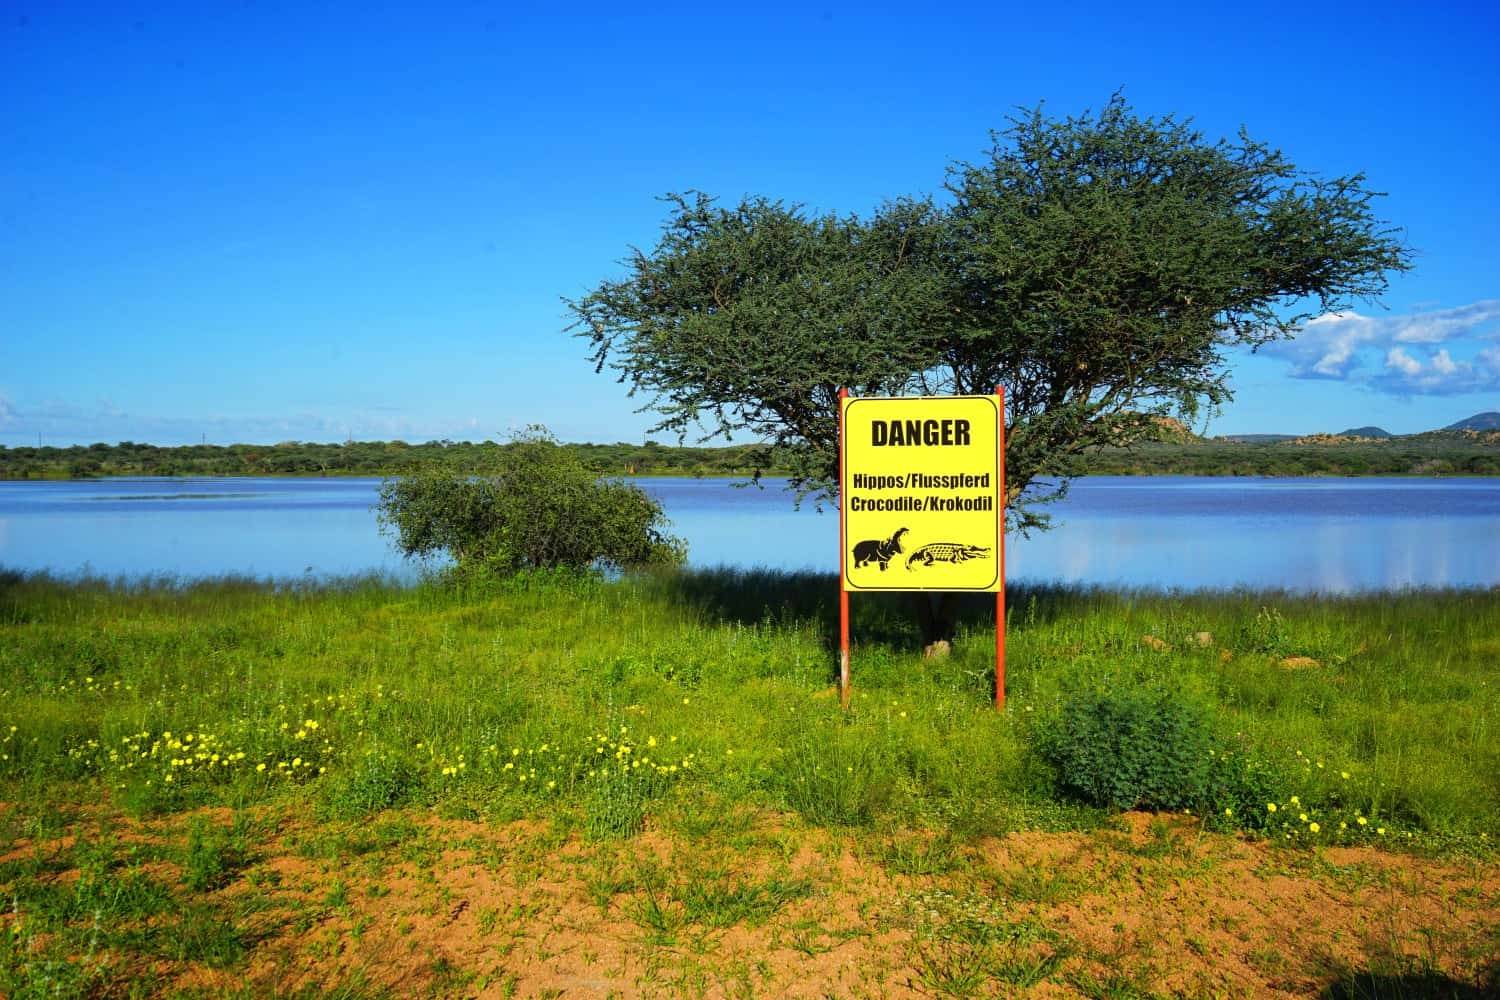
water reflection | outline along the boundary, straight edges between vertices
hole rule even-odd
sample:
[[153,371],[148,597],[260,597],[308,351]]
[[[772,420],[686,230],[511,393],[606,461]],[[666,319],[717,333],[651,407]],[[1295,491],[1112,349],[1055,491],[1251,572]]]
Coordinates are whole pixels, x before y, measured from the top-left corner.
[[1500,520],[1467,520],[1370,518],[1362,520],[1313,517],[1289,518],[1273,526],[1228,518],[1163,517],[1131,522],[1106,517],[1072,516],[1058,530],[1011,542],[1008,552],[1008,576],[1107,584],[1145,584],[1170,587],[1284,587],[1332,592],[1442,585],[1492,585],[1500,582]]
[[[1053,507],[1057,530],[1008,540],[1008,577],[1092,584],[1190,588],[1248,586],[1339,592],[1424,586],[1500,586],[1500,480],[1267,480],[1184,478],[1101,478],[1079,480],[1066,500]],[[281,577],[379,571],[411,578],[415,573],[377,533],[373,509],[378,479],[143,479],[53,483],[0,482],[0,566],[130,576],[166,574],[190,577],[228,573]],[[837,516],[832,510],[796,509],[780,481],[768,480],[763,488],[733,488],[725,480],[643,479],[641,485],[661,499],[696,564],[837,571]]]

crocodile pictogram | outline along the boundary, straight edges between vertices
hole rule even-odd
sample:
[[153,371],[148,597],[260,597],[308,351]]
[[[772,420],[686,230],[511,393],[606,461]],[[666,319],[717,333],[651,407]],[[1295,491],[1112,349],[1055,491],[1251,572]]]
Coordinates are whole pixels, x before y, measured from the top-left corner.
[[972,559],[987,558],[990,551],[987,547],[951,542],[935,542],[924,545],[913,552],[907,560],[906,566],[909,571],[919,562],[926,566],[930,566],[937,562],[944,562],[958,564]]

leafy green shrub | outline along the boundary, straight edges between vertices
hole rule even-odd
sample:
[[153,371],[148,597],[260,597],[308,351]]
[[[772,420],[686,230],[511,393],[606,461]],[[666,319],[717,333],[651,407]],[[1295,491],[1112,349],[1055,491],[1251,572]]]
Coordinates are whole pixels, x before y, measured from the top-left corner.
[[1076,693],[1064,702],[1056,718],[1040,727],[1039,751],[1055,770],[1060,792],[1094,805],[1125,809],[1181,809],[1197,805],[1204,797],[1213,740],[1209,717],[1202,708],[1168,691],[1103,691]]
[[482,475],[450,463],[430,463],[400,478],[386,480],[380,488],[377,509],[382,531],[393,536],[405,556],[448,556],[467,574],[480,570],[503,576],[534,570],[681,564],[686,544],[665,532],[666,520],[660,504],[635,485],[617,480],[600,480],[573,452],[561,447],[543,427],[532,426],[501,449]]

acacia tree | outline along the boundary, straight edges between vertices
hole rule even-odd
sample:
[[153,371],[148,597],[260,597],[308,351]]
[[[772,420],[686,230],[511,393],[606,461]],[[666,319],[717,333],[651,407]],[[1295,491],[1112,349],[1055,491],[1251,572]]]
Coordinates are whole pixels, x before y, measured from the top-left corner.
[[1138,116],[1118,94],[1097,115],[1054,120],[1039,108],[1011,118],[981,162],[949,167],[947,206],[907,198],[886,204],[868,217],[809,216],[798,207],[756,198],[726,210],[702,194],[668,197],[672,210],[656,248],[627,258],[628,274],[568,303],[598,369],[610,368],[663,417],[656,430],[756,438],[792,468],[798,495],[833,496],[837,489],[837,389],[846,385],[856,394],[989,393],[997,383],[1007,386],[1008,517],[1022,530],[1046,524],[1035,504],[1058,497],[1100,446],[1129,444],[1150,434],[1160,414],[1187,417],[1230,399],[1223,362],[1225,349],[1288,337],[1311,315],[1379,295],[1390,273],[1410,267],[1410,250],[1374,214],[1363,174],[1327,179],[1296,168],[1281,153],[1247,138],[1209,141],[1184,122]]
[[650,254],[633,249],[626,279],[606,282],[570,306],[582,334],[592,339],[596,367],[613,366],[634,393],[647,393],[663,419],[652,428],[684,435],[702,430],[730,438],[744,432],[765,447],[758,458],[787,467],[798,490],[831,496],[835,488],[839,388],[870,394],[902,392],[915,373],[939,363],[943,275],[928,262],[938,215],[930,203],[904,200],[885,205],[870,218],[806,215],[799,207],[757,198],[726,210],[702,193],[666,196],[672,210],[659,244]]

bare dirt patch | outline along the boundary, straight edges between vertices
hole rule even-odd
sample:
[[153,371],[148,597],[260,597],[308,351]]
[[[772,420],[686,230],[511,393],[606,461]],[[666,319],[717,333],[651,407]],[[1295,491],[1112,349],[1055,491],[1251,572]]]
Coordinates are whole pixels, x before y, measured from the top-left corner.
[[[259,824],[266,835],[229,885],[190,895],[165,867],[160,874],[189,905],[213,906],[225,922],[260,928],[243,958],[222,964],[131,955],[118,944],[113,969],[150,969],[163,994],[172,990],[278,992],[348,988],[404,996],[1038,996],[1359,996],[1362,983],[1406,986],[1405,995],[1482,996],[1495,987],[1500,951],[1500,870],[1493,860],[1433,860],[1369,849],[1302,850],[1206,832],[1192,819],[1128,814],[1113,828],[1081,833],[1024,833],[961,844],[924,832],[825,831],[766,813],[730,832],[694,837],[657,828],[624,841],[590,842],[568,826],[531,821],[495,825],[392,812],[359,823],[325,826],[276,816]],[[187,827],[183,818],[145,825],[111,817],[120,835],[171,844]],[[43,843],[0,844],[8,860],[39,850],[60,857],[91,832],[79,826]],[[77,874],[54,867],[44,875],[61,883]]]

